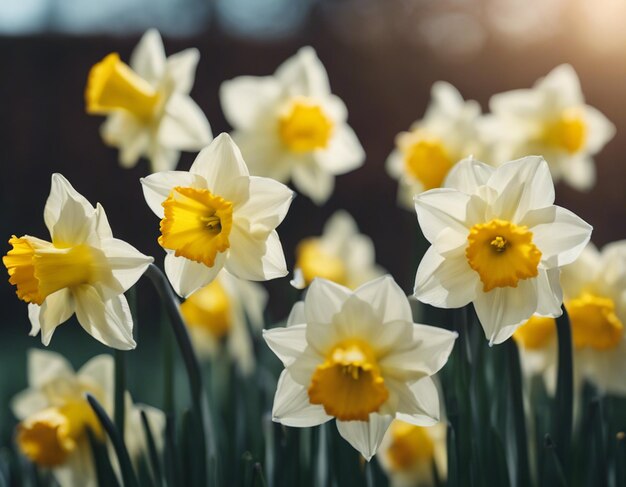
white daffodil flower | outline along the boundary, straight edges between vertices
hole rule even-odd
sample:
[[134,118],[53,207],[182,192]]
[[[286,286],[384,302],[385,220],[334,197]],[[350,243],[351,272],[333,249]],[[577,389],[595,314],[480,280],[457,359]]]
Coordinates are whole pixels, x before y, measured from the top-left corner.
[[255,330],[262,330],[264,322],[263,314],[268,296],[264,288],[259,284],[239,279],[222,270],[212,282],[190,295],[188,299],[182,303],[180,309],[188,328],[195,349],[199,356],[206,359],[214,358],[222,345],[221,341],[244,374],[252,372],[254,365],[254,357],[252,343],[247,324],[247,319]]
[[593,228],[571,212],[554,204],[554,187],[547,164],[542,157],[529,156],[494,168],[472,159],[463,160],[452,169],[443,188],[430,190],[415,197],[417,217],[423,233],[431,244],[418,267],[415,284],[415,297],[425,303],[444,308],[459,308],[472,302],[490,344],[498,344],[509,338],[517,328],[534,314],[555,317],[561,314],[562,292],[559,280],[560,268],[575,261],[589,240]]
[[109,115],[101,130],[103,140],[108,145],[120,148],[119,161],[123,167],[134,167],[141,156],[149,158],[153,172],[175,169],[182,151],[197,151],[206,146],[212,139],[211,129],[205,115],[189,95],[193,85],[199,54],[197,49],[187,49],[166,58],[159,31],[152,29],[146,32],[132,54],[129,66],[122,62],[117,53],[110,54],[92,68],[89,74],[85,95],[87,114]]
[[331,94],[327,73],[312,47],[305,47],[279,67],[273,76],[258,77],[242,76],[223,83],[220,88],[220,99],[226,119],[234,129],[233,137],[239,146],[253,174],[270,177],[285,183],[291,178],[297,190],[308,196],[318,205],[327,201],[334,189],[334,176],[346,173],[360,167],[364,162],[365,154],[354,132],[347,124],[347,110],[343,102],[336,96]]
[[446,440],[447,428],[445,422],[441,422],[429,427],[418,426],[398,420],[394,420],[389,428],[382,441],[377,458],[381,466],[388,476],[391,487],[434,487],[436,484],[432,468],[437,468],[438,478],[444,482],[447,477],[447,449]]
[[9,241],[13,248],[2,258],[9,274],[9,282],[17,287],[17,296],[29,304],[28,312],[32,327],[30,335],[35,336],[41,331],[42,344],[48,345],[56,328],[70,318],[74,313],[83,329],[97,340],[110,347],[125,350],[134,348],[136,344],[132,336],[133,322],[127,301],[123,294],[139,279],[153,259],[142,254],[129,244],[113,237],[104,209],[98,203],[95,209],[61,174],[53,174],[50,194],[44,209],[44,219],[51,236],[52,242],[30,236],[12,237]]
[[487,147],[478,129],[478,122],[481,117],[481,106],[474,100],[465,101],[457,89],[447,82],[438,81],[431,88],[431,101],[423,118],[412,125],[410,131],[398,134],[396,138],[396,147],[389,156],[386,163],[387,173],[399,181],[398,196],[399,205],[412,211],[414,207],[413,196],[429,189],[441,187],[450,169],[459,161],[472,155],[480,160],[485,160],[487,153]]
[[288,426],[303,427],[315,426],[336,418],[339,433],[368,460],[375,454],[391,421],[395,418],[420,426],[431,426],[439,420],[439,394],[431,377],[445,365],[457,335],[447,330],[413,323],[409,300],[390,276],[384,276],[361,286],[353,292],[328,280],[315,279],[307,291],[305,300],[294,305],[286,327],[265,330],[263,335],[268,345],[286,367],[279,379],[272,412],[273,420]]
[[563,179],[566,183],[579,190],[588,190],[595,185],[596,172],[593,158],[615,134],[615,127],[601,112],[585,103],[577,74],[570,65],[564,64],[553,69],[546,77],[539,80],[532,89],[519,89],[495,95],[490,100],[492,115],[483,126],[487,135],[497,141],[495,149],[497,160],[509,160],[531,154],[541,154],[548,163],[555,182]]
[[[626,321],[626,241],[618,241],[605,246],[601,252],[590,242],[578,259],[562,269],[561,282],[564,293],[564,300],[570,321],[574,351],[574,372],[575,384],[578,389],[584,379],[589,381],[603,392],[622,396],[626,395],[626,334],[624,328]],[[533,317],[530,321],[518,329],[514,335],[522,351],[522,362],[528,374],[542,374],[549,391],[554,392],[556,383],[557,349],[557,333],[554,319]]]
[[[113,414],[114,390],[114,366],[112,356],[101,355],[89,360],[76,374],[68,362],[61,355],[47,351],[31,349],[28,353],[28,378],[29,388],[17,394],[12,400],[11,409],[20,422],[17,427],[16,443],[21,453],[38,466],[51,469],[57,482],[63,487],[96,487],[97,481],[87,431],[88,427],[97,440],[105,441],[106,436],[96,416],[85,397],[86,392],[93,395],[109,415]],[[132,405],[132,401],[127,397],[127,418],[124,435],[131,458],[138,460],[140,454],[146,450],[143,430],[137,420],[140,409]],[[164,426],[164,414],[153,408],[142,406],[155,435],[159,435]]]
[[385,272],[376,264],[374,244],[369,237],[358,232],[358,228],[355,221],[346,211],[341,210],[334,213],[329,219],[324,227],[323,236],[306,238],[299,243],[296,249],[296,260],[294,272],[294,279],[290,282],[295,288],[302,289],[309,285],[315,277],[323,278],[353,289],[381,275]]
[[195,291],[211,282],[222,268],[239,278],[253,281],[267,280],[285,276],[287,272],[283,250],[275,228],[282,222],[292,201],[293,192],[281,183],[268,178],[250,176],[239,149],[226,133],[220,135],[198,155],[189,172],[169,171],[153,174],[141,180],[146,201],[154,213],[161,218],[159,243],[166,250],[165,271],[174,289],[180,296],[187,297]]

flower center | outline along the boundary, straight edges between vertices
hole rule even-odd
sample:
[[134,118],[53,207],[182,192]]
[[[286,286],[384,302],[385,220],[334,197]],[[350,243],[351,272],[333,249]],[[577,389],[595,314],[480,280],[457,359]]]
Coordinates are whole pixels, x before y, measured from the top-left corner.
[[310,152],[316,149],[322,149],[327,147],[333,130],[333,123],[318,104],[306,98],[297,98],[291,105],[279,118],[279,134],[282,142],[290,151],[298,153]]
[[17,287],[17,294],[20,299],[27,302],[41,305],[47,296],[63,288],[72,288],[79,285],[94,282],[99,279],[99,274],[105,271],[97,265],[101,252],[86,245],[80,245],[64,248],[58,248],[53,245],[44,247],[32,245],[28,237],[17,238],[13,235],[9,242],[13,247],[3,258],[3,262],[9,273],[9,282]]
[[417,464],[430,464],[434,456],[434,445],[433,441],[425,428],[396,420],[391,425],[391,432],[392,440],[386,454],[392,468],[397,471],[403,471],[412,470]]
[[162,204],[164,208],[164,216],[160,224],[161,235],[158,240],[160,245],[167,249],[174,250],[176,256],[182,256],[199,263],[203,263],[211,268],[214,264],[217,253],[226,251],[229,247],[229,236],[232,226],[232,203],[218,196],[213,195],[209,190],[186,187],[175,187],[170,193],[168,197]]
[[325,362],[317,366],[308,389],[310,403],[323,405],[326,413],[344,421],[354,420],[367,421],[370,413],[378,411],[380,407],[387,399],[389,394],[382,377],[373,352],[369,345],[359,340],[349,340],[336,345],[328,355]]
[[415,179],[421,182],[425,190],[441,187],[446,176],[454,163],[442,141],[438,138],[429,136],[425,137],[418,135],[417,139],[401,148],[404,155],[404,163],[406,172]]
[[204,329],[217,339],[219,339],[226,335],[232,325],[231,321],[231,305],[229,297],[221,284],[216,279],[214,281],[191,295],[180,307],[183,316],[188,326]]
[[315,277],[320,277],[334,282],[339,284],[346,285],[347,281],[347,272],[345,264],[339,257],[332,255],[325,251],[317,238],[310,238],[302,241],[298,246],[296,250],[296,262],[295,267],[300,269],[307,287]]
[[575,299],[566,302],[566,308],[569,314],[572,330],[573,345],[578,349],[589,347],[598,350],[606,350],[614,348],[620,343],[624,333],[624,325],[616,314],[613,300],[587,293],[585,293]]
[[483,291],[487,292],[498,287],[516,287],[519,280],[538,276],[537,270],[542,254],[532,242],[532,233],[524,226],[518,226],[506,220],[495,219],[486,223],[474,225],[470,230],[466,252],[466,257],[471,268],[478,272],[483,285]]
[[103,437],[102,429],[95,415],[86,401],[72,401],[60,407],[52,407],[38,412],[27,418],[18,425],[16,440],[19,447],[23,454],[36,464],[45,467],[54,467],[65,463],[66,459],[77,448],[77,443],[86,432],[86,427],[90,428],[99,438]]
[[531,318],[514,332],[513,337],[519,345],[528,350],[537,350],[545,348],[553,339],[556,335],[556,324],[554,318],[536,316],[532,316]]
[[108,55],[101,61],[92,67],[89,73],[85,92],[86,108],[88,114],[107,114],[119,110],[125,110],[144,122],[149,121],[153,116],[160,97],[158,92],[145,80],[138,75],[127,65],[121,61],[117,52]]
[[584,113],[578,108],[570,108],[563,111],[557,119],[547,124],[544,130],[544,139],[547,144],[558,147],[572,154],[579,152],[585,145],[587,138],[587,125],[584,118]]

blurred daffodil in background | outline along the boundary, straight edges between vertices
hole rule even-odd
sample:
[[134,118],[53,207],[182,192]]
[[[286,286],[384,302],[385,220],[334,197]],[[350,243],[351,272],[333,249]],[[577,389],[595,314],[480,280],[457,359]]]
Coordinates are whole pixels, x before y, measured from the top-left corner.
[[566,183],[579,190],[589,190],[595,185],[596,171],[593,158],[615,134],[615,127],[601,112],[585,103],[578,77],[572,66],[565,64],[557,67],[538,81],[532,89],[519,89],[494,95],[489,102],[492,114],[484,125],[490,137],[498,141],[495,148],[497,160],[509,160],[531,154],[541,154],[548,163],[555,182],[563,179]]
[[108,115],[101,131],[103,140],[108,145],[119,148],[119,163],[125,167],[134,167],[141,156],[149,158],[153,172],[171,170],[176,167],[181,151],[198,151],[207,145],[212,139],[211,129],[205,115],[189,95],[193,85],[199,54],[197,49],[188,49],[167,57],[158,31],[152,29],[146,32],[131,55],[130,65],[125,64],[116,53],[109,54],[92,68],[89,74],[85,94],[87,113],[94,115]]
[[270,177],[282,182],[292,180],[297,190],[311,198],[318,206],[327,201],[334,188],[334,176],[346,173],[360,167],[364,162],[365,154],[354,132],[347,124],[347,110],[343,102],[331,92],[327,73],[311,46],[299,50],[297,54],[283,63],[272,76],[259,77],[243,76],[224,82],[220,89],[220,99],[225,116],[234,129],[233,137],[239,146],[252,174]]
[[67,320],[75,313],[80,324],[87,332],[99,341],[111,347],[125,350],[134,348],[136,344],[133,338],[133,321],[127,301],[123,294],[139,279],[153,259],[142,254],[129,244],[113,237],[104,209],[98,204],[95,209],[61,174],[53,174],[51,188],[44,210],[44,219],[51,236],[51,242],[27,235],[18,238],[14,236],[8,241],[13,247],[3,258],[3,262],[9,273],[9,282],[16,286],[18,298],[30,304],[28,312],[32,327],[30,334],[34,336],[41,332],[42,344],[48,345],[56,328]]
[[324,279],[315,279],[308,289],[305,299],[294,306],[286,327],[266,330],[263,335],[268,345],[286,366],[279,379],[272,414],[274,420],[288,426],[305,427],[319,425],[336,418],[339,433],[368,460],[375,454],[390,423],[395,418],[420,426],[431,426],[439,421],[439,394],[431,376],[444,367],[456,339],[456,333],[426,325],[414,324],[408,299],[389,275],[369,282],[353,291]]
[[386,163],[387,172],[398,181],[398,204],[407,209],[414,210],[413,196],[421,192],[442,186],[447,174],[456,163],[467,157],[472,156],[482,161],[488,161],[490,157],[487,141],[479,130],[479,123],[481,119],[481,107],[475,100],[465,101],[456,88],[447,82],[438,81],[431,88],[431,101],[423,118],[412,125],[410,131],[398,134],[396,138],[396,147],[389,156]]
[[264,310],[268,296],[264,288],[259,284],[234,277],[223,269],[212,282],[190,295],[181,305],[180,309],[187,325],[196,351],[201,358],[207,359],[214,358],[218,355],[220,347],[224,346],[244,375],[251,372],[255,362],[252,341],[247,324],[248,320],[253,330],[262,330],[264,322]]
[[146,201],[154,213],[161,218],[159,244],[166,250],[165,271],[174,289],[180,296],[188,297],[195,291],[213,281],[222,268],[242,279],[261,281],[285,276],[287,271],[281,242],[275,229],[284,219],[293,198],[293,191],[273,179],[251,176],[239,150],[228,134],[220,135],[198,155],[189,172],[169,171],[155,173],[141,180]]
[[[110,415],[113,410],[114,367],[112,356],[100,355],[91,359],[76,373],[65,358],[53,352],[31,349],[28,353],[28,376],[29,388],[14,396],[11,406],[14,414],[20,420],[16,433],[16,443],[22,454],[39,467],[51,469],[57,481],[63,486],[96,487],[97,483],[94,464],[88,434],[88,429],[96,441],[105,441],[103,429],[85,397],[86,392],[94,396]],[[124,438],[131,457],[136,461],[147,446],[139,419],[139,408],[133,405],[128,394],[126,407],[129,419],[126,424]],[[142,406],[155,433],[162,434],[164,425],[164,415],[156,409]]]
[[377,458],[383,469],[389,477],[391,487],[433,487],[447,478],[447,471],[446,423],[442,421],[430,427],[418,426],[395,419],[391,424],[381,444]]
[[381,275],[385,272],[376,264],[374,244],[369,237],[359,232],[355,220],[345,211],[339,210],[330,217],[324,226],[323,233],[320,237],[310,237],[302,240],[296,248],[296,261],[294,271],[294,278],[291,282],[294,287],[302,289],[309,285],[315,277],[323,278],[353,289]]
[[529,156],[494,168],[472,159],[467,159],[456,165],[447,178],[444,188],[431,190],[416,196],[415,201],[419,224],[427,240],[431,243],[418,268],[415,284],[415,297],[425,303],[444,308],[458,308],[472,302],[490,344],[498,344],[508,339],[516,329],[534,314],[556,318],[561,314],[562,292],[559,280],[560,268],[575,261],[589,240],[592,227],[568,210],[554,205],[554,187],[547,164],[543,158]]

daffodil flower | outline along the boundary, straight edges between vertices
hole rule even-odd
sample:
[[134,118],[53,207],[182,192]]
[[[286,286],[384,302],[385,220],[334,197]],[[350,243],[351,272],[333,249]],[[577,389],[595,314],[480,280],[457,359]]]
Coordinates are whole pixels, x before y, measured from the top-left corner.
[[[114,364],[111,355],[101,355],[89,360],[76,374],[71,366],[61,355],[51,352],[33,349],[28,352],[28,376],[29,388],[17,394],[12,400],[11,409],[20,422],[17,427],[16,442],[19,451],[39,467],[50,468],[59,484],[65,486],[95,487],[97,482],[87,430],[91,431],[97,440],[105,441],[105,434],[96,416],[85,397],[86,392],[93,395],[102,405],[110,416],[113,411]],[[128,450],[134,460],[138,460],[141,453],[146,451],[146,441],[139,421],[140,408],[133,406],[131,398],[127,397],[127,419],[124,435]],[[164,414],[153,408],[142,406],[155,433],[163,432]]]
[[20,237],[13,236],[9,241],[13,248],[2,258],[9,274],[9,282],[16,286],[18,297],[29,304],[28,312],[32,327],[30,334],[34,336],[41,332],[42,344],[48,345],[56,328],[67,320],[75,313],[80,324],[85,331],[104,344],[117,349],[133,349],[136,345],[132,335],[133,322],[127,301],[123,294],[139,279],[153,259],[142,254],[129,244],[113,237],[104,209],[98,204],[95,209],[61,174],[53,174],[51,190],[44,209],[44,219],[51,236],[51,242],[27,235]]
[[264,331],[263,335],[268,345],[286,367],[279,379],[272,412],[273,420],[288,426],[303,427],[315,426],[336,418],[339,433],[368,460],[375,454],[391,421],[395,418],[420,426],[431,426],[439,420],[439,395],[431,377],[445,365],[456,338],[455,333],[442,329],[413,323],[409,302],[403,292],[388,275],[370,282],[353,291],[327,280],[315,279],[308,289],[304,302],[296,303],[290,315],[286,328],[276,328]]
[[222,270],[212,282],[192,294],[181,305],[180,309],[188,328],[195,350],[201,358],[214,358],[222,344],[244,374],[250,373],[254,366],[254,357],[251,339],[247,324],[247,319],[255,330],[263,329],[264,318],[263,314],[267,299],[267,293],[261,285],[237,278]]
[[355,134],[347,124],[347,110],[342,101],[331,93],[327,73],[312,47],[306,47],[282,64],[272,76],[261,77],[243,76],[223,83],[220,89],[220,99],[225,116],[234,129],[233,137],[239,146],[253,174],[270,177],[282,182],[292,179],[297,190],[308,196],[317,204],[322,204],[331,196],[334,186],[334,176],[351,171],[363,165],[365,154]]
[[444,308],[459,308],[472,301],[489,343],[498,344],[509,338],[517,328],[534,314],[555,317],[561,314],[562,292],[559,280],[560,268],[575,261],[589,240],[593,228],[571,212],[554,204],[554,188],[548,167],[543,158],[533,156],[506,163],[495,169],[472,159],[461,161],[450,173],[443,188],[430,190],[415,197],[417,217],[424,235],[431,244],[418,267],[415,284],[415,297],[425,303]]
[[548,163],[555,182],[561,179],[576,189],[588,190],[595,184],[596,172],[593,158],[615,134],[615,127],[601,112],[585,103],[577,74],[570,65],[564,64],[553,69],[546,77],[539,80],[532,89],[519,89],[494,95],[490,100],[491,118],[483,126],[489,136],[498,141],[495,148],[497,160],[508,160],[530,154],[542,154]]
[[398,196],[398,204],[407,209],[414,210],[413,197],[421,192],[442,186],[449,171],[459,161],[471,155],[483,161],[487,153],[487,145],[478,129],[478,122],[481,117],[481,106],[474,100],[464,101],[459,92],[449,83],[439,81],[432,86],[430,103],[423,119],[415,122],[409,131],[400,133],[396,138],[396,147],[389,156],[386,163],[387,173],[399,181]]
[[441,422],[429,427],[418,426],[398,420],[394,420],[389,428],[382,441],[377,459],[389,478],[391,487],[434,487],[436,484],[432,468],[437,468],[437,475],[440,480],[445,480],[447,476],[447,467],[446,422]]
[[242,279],[259,281],[285,276],[287,272],[282,246],[275,228],[282,222],[292,201],[293,192],[281,183],[267,178],[250,176],[248,170],[239,150],[228,134],[221,134],[206,148],[202,150],[188,172],[170,171],[153,174],[141,180],[147,204],[157,216],[161,218],[159,244],[166,250],[165,271],[174,289],[180,296],[187,297],[213,280],[222,268]]
[[109,54],[92,68],[89,74],[85,95],[87,113],[95,115],[109,115],[101,130],[104,143],[120,148],[119,161],[123,167],[134,167],[141,156],[147,157],[150,161],[154,172],[174,169],[179,161],[180,151],[198,151],[209,143],[212,138],[210,126],[203,112],[189,95],[194,81],[195,71],[199,58],[198,49],[187,49],[166,58],[161,38],[157,30],[151,29],[145,33],[131,56],[130,66],[121,61],[117,53]]
[[355,221],[347,212],[341,210],[336,212],[330,217],[325,226],[321,237],[310,237],[301,241],[296,248],[296,260],[294,272],[294,279],[290,282],[295,288],[302,289],[310,284],[315,277],[324,278],[353,289],[383,274],[383,270],[375,263],[375,250],[372,240],[367,236],[358,232],[358,228]]

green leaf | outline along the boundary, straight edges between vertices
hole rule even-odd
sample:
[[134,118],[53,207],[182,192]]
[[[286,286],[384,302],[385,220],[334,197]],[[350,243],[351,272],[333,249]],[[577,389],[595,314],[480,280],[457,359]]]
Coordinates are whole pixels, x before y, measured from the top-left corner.
[[114,353],[115,380],[114,399],[114,422],[118,431],[123,433],[125,430],[125,401],[126,379],[126,367],[125,352],[120,350],[115,350]]
[[152,475],[154,482],[157,487],[162,487],[164,482],[163,476],[163,472],[156,445],[146,412],[142,409],[140,412],[142,426],[146,439],[148,450],[148,456]]
[[570,322],[566,309],[562,305],[562,315],[556,319],[558,342],[558,368],[556,393],[553,414],[554,448],[563,472],[567,472],[570,460],[571,450],[571,442],[573,419],[573,373],[572,340]]

